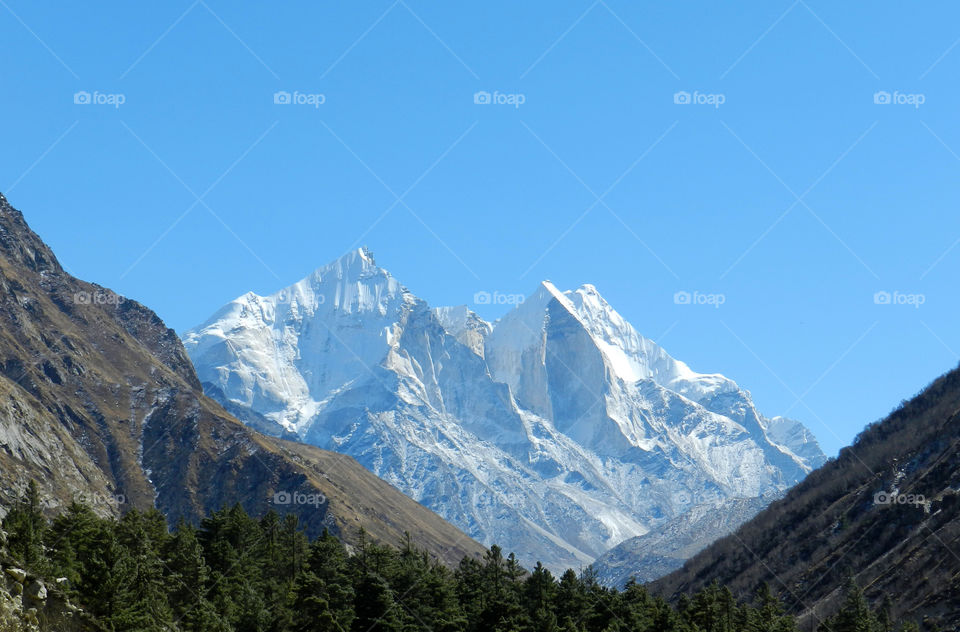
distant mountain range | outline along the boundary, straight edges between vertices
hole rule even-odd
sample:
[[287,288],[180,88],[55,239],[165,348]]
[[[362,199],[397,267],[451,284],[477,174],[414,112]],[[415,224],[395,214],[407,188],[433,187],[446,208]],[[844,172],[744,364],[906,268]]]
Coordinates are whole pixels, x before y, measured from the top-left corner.
[[719,536],[735,527],[826,460],[811,433],[798,422],[761,416],[747,392],[722,375],[697,373],[636,332],[590,285],[564,293],[547,281],[496,323],[487,323],[466,307],[432,308],[376,264],[370,251],[360,248],[319,269],[301,281],[266,297],[249,293],[231,302],[182,337],[206,392],[243,421],[259,430],[353,456],[365,467],[485,544],[499,543],[529,565],[539,560],[554,570],[587,566],[612,547],[636,537],[631,550],[642,559],[668,533],[692,540],[655,568],[662,575],[708,542],[696,512],[708,507],[739,507],[735,517],[708,532]]
[[374,540],[395,545],[409,529],[416,543],[451,565],[484,549],[433,513],[374,476],[349,457],[260,434],[237,421],[205,394],[178,337],[149,309],[106,288],[78,280],[65,272],[50,249],[29,228],[23,218],[0,194],[0,516],[20,497],[31,479],[39,483],[44,503],[54,513],[75,500],[86,502],[102,515],[118,515],[129,508],[159,508],[172,523],[181,517],[194,521],[224,505],[240,504],[255,516],[270,510],[298,515],[301,524],[314,536],[326,528],[350,543],[357,541],[360,526]]

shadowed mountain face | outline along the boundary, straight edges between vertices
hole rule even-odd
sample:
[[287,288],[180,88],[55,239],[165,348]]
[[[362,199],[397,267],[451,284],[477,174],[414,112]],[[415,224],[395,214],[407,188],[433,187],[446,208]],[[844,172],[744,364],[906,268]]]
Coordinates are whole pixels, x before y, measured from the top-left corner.
[[[351,455],[363,465],[482,542],[504,546],[530,567],[538,561],[555,571],[583,566],[625,539],[696,522],[671,522],[698,506],[711,506],[730,499],[769,499],[777,496],[824,460],[814,438],[797,421],[765,419],[754,407],[749,394],[723,375],[697,373],[634,330],[590,285],[564,293],[547,281],[496,323],[487,323],[465,307],[431,308],[376,263],[368,250],[352,251],[293,285],[267,297],[249,293],[224,306],[206,322],[183,337],[206,391],[251,426],[280,435],[292,433],[305,443]],[[754,510],[764,503],[742,504]]]
[[651,582],[680,568],[686,560],[713,542],[729,534],[737,527],[755,515],[775,498],[768,497],[727,499],[714,504],[701,504],[671,521],[655,532],[626,540],[602,555],[591,565],[598,581],[604,585],[621,589],[632,579],[640,583]]
[[690,559],[683,568],[652,584],[654,591],[672,597],[698,590],[716,579],[742,597],[750,594],[766,581],[800,617],[802,630],[834,613],[839,607],[846,578],[852,573],[876,606],[886,594],[894,597],[893,619],[929,617],[931,629],[955,629],[960,622],[960,421],[960,368],[944,375],[881,422],[869,426],[853,444],[735,532]]
[[51,510],[82,498],[103,514],[115,514],[129,507],[161,509],[172,522],[182,517],[192,521],[225,504],[240,503],[254,515],[272,508],[282,513],[295,512],[312,535],[326,527],[351,543],[362,525],[372,538],[394,544],[409,529],[417,543],[452,564],[483,549],[476,543],[345,456],[265,436],[243,425],[202,393],[199,381],[177,336],[150,310],[107,289],[75,279],[64,271],[50,249],[29,229],[22,216],[0,194],[0,512],[20,496],[30,479],[37,481]]

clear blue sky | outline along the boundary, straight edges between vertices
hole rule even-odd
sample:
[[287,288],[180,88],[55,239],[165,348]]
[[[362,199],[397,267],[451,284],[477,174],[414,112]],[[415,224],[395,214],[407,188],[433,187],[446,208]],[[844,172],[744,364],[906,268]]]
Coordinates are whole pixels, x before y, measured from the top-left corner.
[[[628,1],[434,2],[421,1],[232,3],[223,1],[58,3],[2,0],[0,10],[4,128],[0,188],[78,277],[101,283],[152,307],[179,332],[203,320],[222,304],[249,290],[268,294],[357,245],[367,244],[382,265],[432,305],[472,303],[475,292],[527,293],[547,277],[564,289],[591,282],[638,329],[701,372],[723,372],[743,384],[767,415],[784,413],[807,422],[830,453],[958,360],[960,197],[960,9],[955,2],[841,4],[816,0],[721,3]],[[675,304],[677,291],[724,295],[721,307]],[[923,305],[877,305],[877,291],[922,294]],[[277,91],[323,96],[323,104],[274,104]],[[474,103],[478,90],[522,105]],[[496,319],[506,307],[479,306],[481,315]],[[73,103],[81,90],[106,103]],[[880,90],[894,103],[874,103]]]

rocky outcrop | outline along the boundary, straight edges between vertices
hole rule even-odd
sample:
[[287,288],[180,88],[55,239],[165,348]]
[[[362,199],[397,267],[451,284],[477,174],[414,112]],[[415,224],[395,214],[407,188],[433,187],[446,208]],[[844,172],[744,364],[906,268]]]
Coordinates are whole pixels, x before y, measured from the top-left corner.
[[42,579],[34,576],[20,568],[5,554],[0,551],[0,567],[3,571],[0,575],[0,629],[4,632],[103,632],[103,628],[86,612],[70,600],[66,593],[57,586],[48,587]]

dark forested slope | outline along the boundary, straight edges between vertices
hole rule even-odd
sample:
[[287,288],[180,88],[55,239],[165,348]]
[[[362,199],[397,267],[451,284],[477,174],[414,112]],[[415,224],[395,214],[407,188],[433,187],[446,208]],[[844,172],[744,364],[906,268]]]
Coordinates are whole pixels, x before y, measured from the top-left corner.
[[817,621],[839,608],[846,579],[853,574],[868,599],[877,605],[887,594],[893,598],[893,615],[914,619],[925,616],[943,627],[960,624],[960,459],[960,369],[945,374],[882,421],[869,426],[848,449],[811,474],[785,496],[729,536],[718,541],[687,562],[682,569],[652,584],[654,592],[674,598],[718,581],[740,595],[750,594],[764,581],[781,595],[790,611],[801,616],[801,625]]

